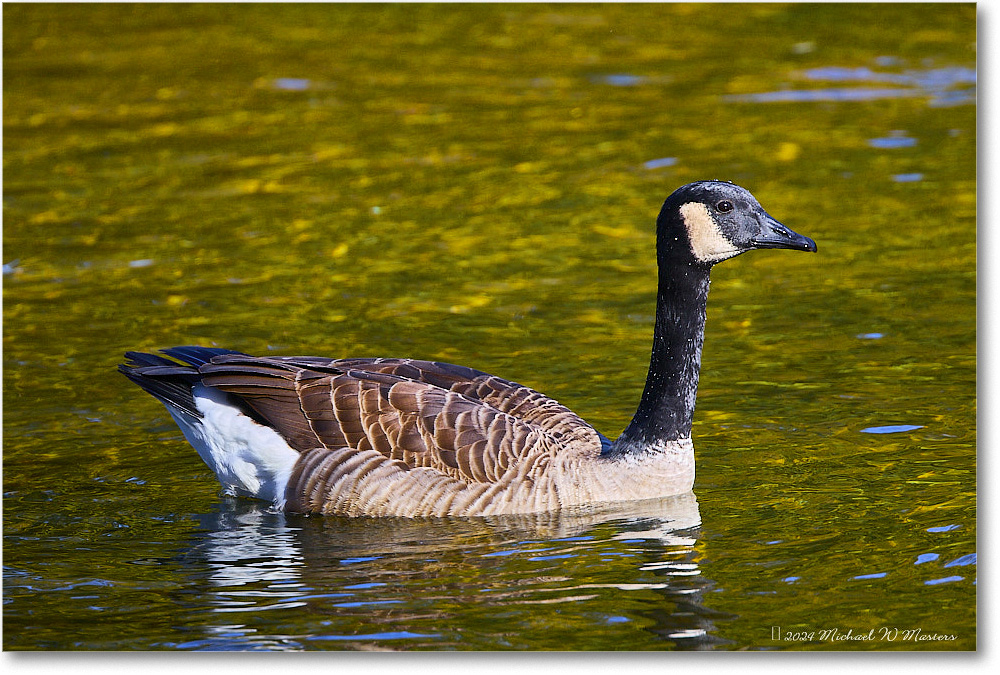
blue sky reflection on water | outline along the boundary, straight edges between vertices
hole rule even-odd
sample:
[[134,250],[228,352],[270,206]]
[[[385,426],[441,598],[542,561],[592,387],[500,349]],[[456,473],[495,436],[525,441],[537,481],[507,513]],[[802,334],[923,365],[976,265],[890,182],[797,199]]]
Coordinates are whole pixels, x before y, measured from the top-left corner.
[[974,69],[962,67],[935,68],[926,70],[905,70],[901,73],[877,71],[867,67],[849,67],[828,66],[808,69],[798,74],[802,80],[817,82],[842,82],[864,84],[891,84],[899,86],[889,87],[861,86],[789,89],[767,92],[732,95],[726,96],[725,100],[735,102],[775,103],[780,102],[869,101],[899,98],[927,98],[930,106],[945,106],[969,104],[975,101],[977,77]]

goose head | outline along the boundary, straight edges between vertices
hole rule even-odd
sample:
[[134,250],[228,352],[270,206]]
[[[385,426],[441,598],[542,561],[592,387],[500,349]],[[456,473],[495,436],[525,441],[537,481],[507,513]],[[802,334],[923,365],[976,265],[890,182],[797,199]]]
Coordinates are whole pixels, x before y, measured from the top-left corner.
[[659,259],[679,259],[710,266],[753,249],[781,248],[817,252],[814,240],[794,232],[769,215],[749,191],[733,183],[720,181],[700,181],[681,186],[666,199],[657,221]]

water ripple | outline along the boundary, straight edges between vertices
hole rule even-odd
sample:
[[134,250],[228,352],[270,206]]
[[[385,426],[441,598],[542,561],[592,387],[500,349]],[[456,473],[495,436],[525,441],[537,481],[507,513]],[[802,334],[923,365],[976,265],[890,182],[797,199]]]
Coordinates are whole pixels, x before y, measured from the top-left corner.
[[665,157],[663,158],[654,159],[644,162],[643,166],[645,169],[652,170],[660,168],[664,168],[674,166],[677,162],[677,157]]
[[805,80],[830,82],[884,84],[895,85],[890,87],[868,86],[832,87],[817,89],[789,89],[767,92],[724,96],[725,101],[766,103],[781,102],[853,101],[865,101],[900,98],[928,97],[930,105],[935,107],[976,104],[976,71],[972,68],[958,66],[918,70],[913,69],[896,72],[877,71],[867,67],[847,67],[829,66],[805,70],[798,75]]
[[944,567],[965,566],[965,565],[976,564],[976,553],[966,555],[962,556],[945,564]]
[[917,145],[917,139],[900,135],[876,138],[868,140],[868,144],[872,147],[880,149],[895,149],[900,148],[913,147]]
[[887,434],[902,433],[923,428],[921,425],[907,425],[893,425],[869,427],[860,430],[861,433],[874,434]]
[[965,577],[957,576],[951,576],[947,577],[937,579],[928,580],[923,583],[926,585],[937,585],[941,584],[954,582],[963,580]]
[[304,639],[315,641],[321,641],[332,640],[339,641],[362,640],[391,640],[408,639],[431,638],[441,637],[441,634],[427,634],[410,632],[405,631],[394,631],[353,635],[322,635],[310,636]]

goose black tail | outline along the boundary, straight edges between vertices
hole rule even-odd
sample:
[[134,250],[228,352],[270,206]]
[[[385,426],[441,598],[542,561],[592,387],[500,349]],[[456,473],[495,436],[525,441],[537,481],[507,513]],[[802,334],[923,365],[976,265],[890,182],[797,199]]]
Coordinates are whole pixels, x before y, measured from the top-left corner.
[[119,371],[151,395],[158,399],[170,410],[195,419],[202,417],[195,404],[193,393],[194,386],[200,382],[202,377],[198,367],[210,361],[214,356],[225,354],[241,354],[232,350],[191,346],[186,346],[160,350],[175,361],[155,354],[128,351],[124,354],[127,362],[118,366]]

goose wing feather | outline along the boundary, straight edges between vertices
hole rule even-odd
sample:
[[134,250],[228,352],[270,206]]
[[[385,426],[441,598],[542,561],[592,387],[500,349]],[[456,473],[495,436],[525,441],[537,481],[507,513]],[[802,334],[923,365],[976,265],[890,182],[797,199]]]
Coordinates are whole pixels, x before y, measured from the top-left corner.
[[601,437],[590,425],[559,403],[527,387],[472,369],[443,363],[405,359],[350,359],[334,360],[311,357],[252,357],[240,354],[219,355],[200,367],[203,383],[238,396],[284,436],[292,447],[302,452],[321,447],[333,450],[348,447],[362,452],[373,450],[410,468],[427,467],[467,483],[495,483],[512,464],[542,462],[553,452],[575,452],[596,455],[601,451]]

